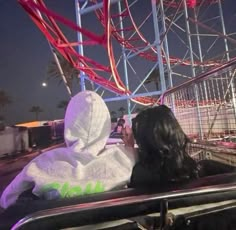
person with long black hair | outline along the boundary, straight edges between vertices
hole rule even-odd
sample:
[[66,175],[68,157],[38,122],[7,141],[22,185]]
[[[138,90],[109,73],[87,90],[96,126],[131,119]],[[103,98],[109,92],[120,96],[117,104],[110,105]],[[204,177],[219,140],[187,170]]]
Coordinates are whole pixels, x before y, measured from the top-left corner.
[[186,150],[187,145],[190,141],[186,134],[184,132],[171,110],[166,105],[159,105],[161,106],[152,107],[142,111],[132,120],[132,129],[134,137],[138,146],[138,154],[139,160],[134,167],[132,173],[130,187],[156,187],[162,185],[167,185],[185,182],[194,179],[205,176],[223,173],[232,172],[235,167],[222,164],[218,162],[214,162],[210,160],[206,160],[201,162],[197,162],[189,156]]

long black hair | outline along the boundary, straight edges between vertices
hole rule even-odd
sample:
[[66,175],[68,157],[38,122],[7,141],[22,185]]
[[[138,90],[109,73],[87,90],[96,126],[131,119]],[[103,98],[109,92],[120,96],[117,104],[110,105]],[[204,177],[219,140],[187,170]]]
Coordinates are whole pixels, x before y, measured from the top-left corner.
[[190,157],[186,151],[186,147],[189,140],[185,133],[183,131],[177,120],[171,110],[166,105],[162,105],[150,108],[149,108],[140,112],[132,121],[132,128],[135,140],[139,148],[139,162],[149,170],[159,172],[161,180],[177,180],[187,176],[188,178],[198,177],[197,172],[197,163]]

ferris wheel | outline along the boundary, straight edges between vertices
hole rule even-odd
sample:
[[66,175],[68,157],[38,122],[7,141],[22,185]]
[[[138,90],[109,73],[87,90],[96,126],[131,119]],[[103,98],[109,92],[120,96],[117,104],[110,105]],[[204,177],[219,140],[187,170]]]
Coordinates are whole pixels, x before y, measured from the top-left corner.
[[[75,8],[76,16],[74,20],[70,20],[49,7],[43,0],[18,0],[27,13],[49,41],[50,45],[60,52],[70,63],[80,71],[81,89],[85,90],[88,86],[88,82],[92,82],[97,86],[93,89],[102,93],[106,101],[127,100],[129,114],[134,108],[136,103],[147,105],[159,103],[159,96],[167,89],[199,74],[211,68],[218,66],[227,61],[235,54],[236,38],[234,31],[227,31],[225,23],[223,6],[227,0],[107,0],[100,1],[96,0],[75,0]],[[69,36],[70,32],[77,36]],[[227,20],[235,20],[232,14],[232,19]]]

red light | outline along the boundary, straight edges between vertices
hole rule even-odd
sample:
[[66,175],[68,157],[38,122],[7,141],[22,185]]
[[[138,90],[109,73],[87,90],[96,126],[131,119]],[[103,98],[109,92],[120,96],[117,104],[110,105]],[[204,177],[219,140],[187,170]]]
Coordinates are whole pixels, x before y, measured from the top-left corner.
[[187,5],[189,6],[187,7],[194,8],[196,6],[197,2],[196,0],[188,0]]

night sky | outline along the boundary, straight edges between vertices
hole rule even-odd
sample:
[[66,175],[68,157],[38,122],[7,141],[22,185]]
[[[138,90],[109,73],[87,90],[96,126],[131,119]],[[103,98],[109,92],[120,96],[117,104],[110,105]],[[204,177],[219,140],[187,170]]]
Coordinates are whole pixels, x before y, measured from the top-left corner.
[[[45,38],[16,0],[0,0],[0,89],[4,90],[11,96],[13,103],[5,108],[3,114],[8,124],[12,124],[34,120],[34,114],[29,112],[30,107],[35,106],[40,106],[45,111],[39,115],[41,120],[50,120],[63,118],[63,110],[58,109],[57,105],[59,101],[69,98],[64,85],[58,85],[57,81],[50,81],[48,87],[44,88],[40,84],[45,80],[48,65],[52,57],[47,41]],[[65,16],[75,20],[74,0],[47,0],[51,8]],[[228,27],[233,26],[231,19],[236,13],[236,0],[225,0],[224,7],[226,14],[226,22]],[[91,19],[87,18],[87,24],[93,23]],[[111,109],[118,109],[118,105],[116,108],[111,106]],[[73,33],[71,36],[75,36]]]
[[[40,85],[46,77],[47,68],[49,63],[52,58],[47,41],[25,12],[17,2],[16,0],[0,0],[0,17],[1,21],[0,26],[0,39],[1,43],[0,48],[0,88],[3,89],[12,97],[13,103],[5,109],[6,121],[11,124],[15,122],[22,122],[29,121],[34,119],[34,114],[29,112],[30,106],[38,105],[45,111],[39,115],[41,119],[54,119],[63,118],[63,111],[55,107],[59,101],[64,99],[68,99],[68,95],[63,84],[58,85],[57,81],[54,81],[45,88]],[[73,1],[56,1],[59,3],[54,5],[59,8],[74,15]]]

